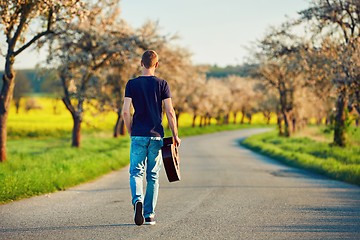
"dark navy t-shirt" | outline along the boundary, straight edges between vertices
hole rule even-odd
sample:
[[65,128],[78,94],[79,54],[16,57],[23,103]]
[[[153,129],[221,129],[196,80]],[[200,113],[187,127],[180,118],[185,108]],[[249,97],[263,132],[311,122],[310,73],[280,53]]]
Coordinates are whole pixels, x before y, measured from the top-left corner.
[[126,86],[125,91],[125,97],[128,97],[132,99],[132,103],[135,110],[133,118],[132,128],[131,135],[134,136],[163,137],[164,137],[164,130],[162,126],[162,100],[166,99],[171,97],[169,86],[165,80],[160,79],[155,76],[141,76],[134,79],[129,80]]

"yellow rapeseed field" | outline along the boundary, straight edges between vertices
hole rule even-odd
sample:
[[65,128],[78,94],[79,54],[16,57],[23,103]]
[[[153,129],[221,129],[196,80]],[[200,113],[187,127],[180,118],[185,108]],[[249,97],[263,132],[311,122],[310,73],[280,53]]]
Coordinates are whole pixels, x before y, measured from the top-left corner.
[[[55,132],[70,132],[72,128],[73,124],[72,118],[70,113],[66,108],[61,99],[56,99],[48,97],[27,97],[22,99],[21,98],[19,113],[16,113],[16,109],[14,103],[11,107],[8,120],[8,135],[14,137],[19,136],[37,136],[56,135]],[[88,104],[85,104],[85,111],[84,120],[81,128],[86,131],[89,130],[111,131],[113,128],[117,117],[115,112],[99,112],[92,106]],[[192,115],[188,113],[184,113],[180,115],[179,122],[179,127],[187,127],[192,125]],[[252,124],[264,124],[264,119],[261,113],[253,115]],[[27,103],[31,103],[34,108],[26,112],[26,107]],[[238,114],[237,121],[240,121],[241,114]],[[272,124],[276,123],[274,116],[271,122]],[[216,124],[216,121],[212,119],[212,124]],[[232,123],[233,119],[231,114],[230,121]],[[196,123],[198,124],[200,119],[198,118]],[[166,118],[164,118],[165,124],[166,126]]]
[[[8,122],[8,132],[10,136],[23,135],[22,132],[32,133],[41,132],[71,131],[73,124],[72,116],[60,99],[56,99],[45,97],[34,97],[32,98],[27,98],[21,99],[19,113],[16,113],[15,105],[12,105],[9,113]],[[113,128],[116,120],[116,112],[98,112],[93,107],[88,104],[85,104],[85,111],[84,120],[82,125],[82,129],[89,130],[89,129],[100,130],[109,130]],[[26,102],[30,100],[37,108],[26,111]]]

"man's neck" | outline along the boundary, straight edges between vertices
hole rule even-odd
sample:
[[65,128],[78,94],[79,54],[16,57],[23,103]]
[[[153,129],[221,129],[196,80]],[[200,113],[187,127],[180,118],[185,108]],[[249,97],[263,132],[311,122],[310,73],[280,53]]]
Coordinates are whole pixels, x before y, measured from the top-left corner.
[[144,68],[142,71],[142,76],[155,76],[155,69],[148,69]]

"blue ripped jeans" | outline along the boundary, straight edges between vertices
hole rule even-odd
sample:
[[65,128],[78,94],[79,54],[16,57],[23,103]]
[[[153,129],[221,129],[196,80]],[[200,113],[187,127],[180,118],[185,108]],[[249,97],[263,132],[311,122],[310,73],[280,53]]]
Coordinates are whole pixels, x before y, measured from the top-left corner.
[[[144,217],[146,218],[155,216],[155,209],[157,201],[159,185],[159,173],[162,163],[161,148],[163,144],[163,141],[161,137],[146,137],[134,136],[131,137],[130,158],[130,167],[129,171],[130,175],[130,186],[132,198],[132,204],[135,204],[137,200],[143,202],[144,206]],[[146,179],[147,183],[146,188],[145,197],[143,197],[143,177],[146,170]]]

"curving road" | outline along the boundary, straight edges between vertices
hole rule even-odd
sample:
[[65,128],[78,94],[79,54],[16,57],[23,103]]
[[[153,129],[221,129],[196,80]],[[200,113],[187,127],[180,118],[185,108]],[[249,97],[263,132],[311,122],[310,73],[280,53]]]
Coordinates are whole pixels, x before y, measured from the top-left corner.
[[284,166],[264,157],[238,146],[238,140],[266,129],[253,129],[184,138],[181,149],[182,182],[168,183],[163,170],[157,211],[157,224],[153,226],[137,226],[133,224],[133,215],[130,197],[127,168],[112,173],[95,181],[65,191],[15,202],[0,206],[0,239],[360,239],[360,188],[355,186],[332,180],[300,170]]

